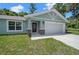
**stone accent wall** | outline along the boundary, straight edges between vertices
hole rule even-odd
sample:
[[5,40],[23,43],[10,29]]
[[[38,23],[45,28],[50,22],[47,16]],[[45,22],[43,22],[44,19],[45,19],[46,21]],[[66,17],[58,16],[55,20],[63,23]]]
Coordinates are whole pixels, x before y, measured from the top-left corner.
[[39,30],[39,34],[44,35],[45,34],[45,30]]
[[32,35],[31,30],[27,30],[27,33],[29,37],[31,37],[31,33]]

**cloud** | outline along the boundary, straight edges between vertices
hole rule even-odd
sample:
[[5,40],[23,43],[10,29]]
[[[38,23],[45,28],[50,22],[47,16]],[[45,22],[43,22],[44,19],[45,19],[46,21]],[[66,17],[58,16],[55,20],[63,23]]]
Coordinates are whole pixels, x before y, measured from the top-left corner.
[[48,7],[47,8],[49,11],[52,7],[53,9],[53,5],[57,4],[55,3],[48,3],[44,5]]
[[24,8],[22,5],[16,5],[18,6],[14,6],[10,8],[10,10],[17,13],[21,12]]
[[42,9],[44,10],[48,9],[46,8],[46,7]]

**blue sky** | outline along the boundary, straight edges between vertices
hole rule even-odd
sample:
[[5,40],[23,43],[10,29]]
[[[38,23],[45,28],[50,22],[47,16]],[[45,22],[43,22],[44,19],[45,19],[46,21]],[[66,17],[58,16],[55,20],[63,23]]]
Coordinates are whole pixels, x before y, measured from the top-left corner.
[[[20,11],[29,12],[29,5],[30,7],[29,3],[3,3],[5,4],[1,3],[0,4],[0,9],[1,9],[5,8],[11,10],[13,7],[16,11],[17,12],[16,8],[18,9],[22,9],[19,11],[20,13]],[[37,12],[40,12],[48,8],[49,7],[45,5],[47,4],[42,4],[38,3],[40,4],[36,4]]]
[[[25,12],[29,12],[29,5],[30,7],[29,3],[0,3],[0,9],[1,9],[5,8],[18,13],[22,11]],[[49,9],[56,3],[36,3],[36,8],[37,8],[36,12],[41,12],[45,10]],[[70,12],[66,13],[65,14],[66,18],[72,16],[72,13]]]
[[67,12],[69,13],[65,13],[65,17],[68,18],[71,16],[72,16],[72,12]]

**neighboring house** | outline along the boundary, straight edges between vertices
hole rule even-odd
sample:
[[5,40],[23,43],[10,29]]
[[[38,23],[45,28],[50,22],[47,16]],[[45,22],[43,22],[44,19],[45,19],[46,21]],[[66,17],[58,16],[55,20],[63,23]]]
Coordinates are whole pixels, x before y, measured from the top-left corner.
[[9,34],[24,33],[29,33],[27,34],[31,33],[29,34],[35,33],[42,34],[40,35],[48,34],[52,34],[65,33],[66,26],[65,22],[66,24],[66,19],[57,11],[54,9],[50,10],[49,10],[38,13],[27,15],[26,15],[23,17],[16,16],[12,16],[0,15],[0,34]]

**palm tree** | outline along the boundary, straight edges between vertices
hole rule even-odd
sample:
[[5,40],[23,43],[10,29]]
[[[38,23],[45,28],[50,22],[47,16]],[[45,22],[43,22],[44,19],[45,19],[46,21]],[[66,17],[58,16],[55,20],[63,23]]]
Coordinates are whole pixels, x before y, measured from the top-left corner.
[[32,3],[30,3],[30,13],[33,14],[37,9],[36,8],[36,4]]

